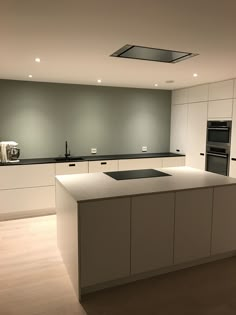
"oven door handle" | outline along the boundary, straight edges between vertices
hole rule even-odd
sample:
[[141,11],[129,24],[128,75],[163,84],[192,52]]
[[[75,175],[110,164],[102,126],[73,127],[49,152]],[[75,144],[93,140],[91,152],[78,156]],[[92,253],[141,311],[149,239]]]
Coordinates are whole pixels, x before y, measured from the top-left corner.
[[228,127],[221,127],[223,128],[219,127],[208,127],[208,130],[218,130],[229,131],[230,128]]
[[226,154],[221,154],[211,153],[207,153],[208,154],[206,155],[219,157],[226,158],[229,156]]

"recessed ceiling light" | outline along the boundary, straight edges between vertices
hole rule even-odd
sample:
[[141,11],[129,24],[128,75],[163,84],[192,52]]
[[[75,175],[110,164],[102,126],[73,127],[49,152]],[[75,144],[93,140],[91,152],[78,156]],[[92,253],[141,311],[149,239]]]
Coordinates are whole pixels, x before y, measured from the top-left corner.
[[153,85],[156,87],[159,85],[157,83]]
[[194,72],[193,77],[198,77],[198,75],[199,74],[195,73]]
[[100,83],[103,81],[100,79],[98,79],[97,82]]
[[38,58],[35,58],[35,62],[40,63],[41,59],[40,61],[40,58],[36,57]]
[[32,75],[30,74],[27,76],[30,78],[32,78]]

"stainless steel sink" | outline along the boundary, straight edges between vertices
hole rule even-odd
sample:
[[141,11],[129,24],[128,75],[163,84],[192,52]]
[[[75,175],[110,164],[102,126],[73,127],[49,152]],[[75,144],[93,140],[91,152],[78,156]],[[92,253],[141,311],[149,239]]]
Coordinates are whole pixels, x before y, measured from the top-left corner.
[[56,157],[55,160],[57,162],[71,162],[84,161],[83,158],[79,157],[73,157],[69,156],[71,157]]

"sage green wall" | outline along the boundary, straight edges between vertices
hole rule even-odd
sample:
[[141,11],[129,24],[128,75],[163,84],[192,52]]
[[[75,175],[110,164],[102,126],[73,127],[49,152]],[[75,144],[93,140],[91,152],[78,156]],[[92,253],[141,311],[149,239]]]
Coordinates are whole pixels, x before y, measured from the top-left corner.
[[60,156],[64,154],[64,143],[67,139],[72,155],[90,155],[90,150],[93,146],[98,150],[97,154],[139,153],[144,145],[148,147],[148,152],[164,152],[169,151],[171,92],[164,90],[125,88],[63,84],[5,80],[0,80],[0,141],[7,140],[17,141],[21,150],[21,158],[46,157]]

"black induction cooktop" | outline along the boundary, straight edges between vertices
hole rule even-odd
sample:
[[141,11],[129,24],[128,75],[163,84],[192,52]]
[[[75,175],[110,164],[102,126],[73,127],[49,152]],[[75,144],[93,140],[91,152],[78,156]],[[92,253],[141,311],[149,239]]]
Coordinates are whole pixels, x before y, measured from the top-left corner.
[[135,179],[146,178],[159,177],[170,176],[172,175],[162,172],[152,169],[142,169],[140,170],[135,170],[121,171],[107,172],[103,173],[111,177],[116,180],[124,180]]

